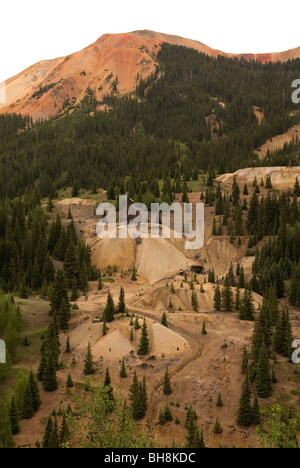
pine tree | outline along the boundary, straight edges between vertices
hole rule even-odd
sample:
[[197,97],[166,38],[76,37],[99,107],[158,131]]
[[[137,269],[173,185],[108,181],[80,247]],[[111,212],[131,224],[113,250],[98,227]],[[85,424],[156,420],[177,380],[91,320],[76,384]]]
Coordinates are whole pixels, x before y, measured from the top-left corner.
[[168,327],[167,317],[166,312],[163,312],[163,314],[161,320],[161,324],[166,327]]
[[106,390],[108,397],[110,401],[115,401],[113,389],[111,382],[111,378],[110,375],[109,370],[107,367],[105,375],[104,386]]
[[200,434],[198,429],[197,428],[195,439],[195,447],[193,448],[200,449],[205,449],[206,447],[204,439],[203,430],[202,428],[201,432]]
[[241,305],[240,306],[239,317],[241,320],[254,321],[254,307],[252,291],[250,286],[247,286],[244,292],[244,294]]
[[260,319],[258,317],[257,319],[254,328],[252,338],[252,358],[255,364],[256,363],[257,363],[259,358],[260,352],[264,338],[263,332]]
[[71,376],[69,372],[67,379],[67,384],[66,384],[69,389],[74,387],[74,384]]
[[137,272],[135,267],[134,266],[131,278],[132,281],[136,282],[137,280]]
[[44,433],[42,445],[43,449],[49,449],[50,447],[50,441],[53,428],[53,423],[51,417],[49,416],[47,420],[47,421]]
[[165,373],[163,387],[163,393],[166,395],[170,395],[172,392],[170,377],[168,367]]
[[61,427],[59,434],[59,441],[60,447],[64,447],[64,445],[68,442],[70,435],[70,431],[67,423],[66,416],[64,413],[62,422]]
[[129,393],[129,398],[131,402],[131,406],[134,420],[141,419],[145,416],[145,407],[137,375],[135,370],[132,385],[130,386]]
[[89,375],[93,375],[95,372],[95,366],[93,360],[92,352],[91,351],[91,346],[89,342],[86,356],[84,362],[84,373],[87,377]]
[[206,324],[204,320],[203,322],[202,331],[201,332],[203,336],[207,335],[206,326]]
[[145,318],[143,323],[140,341],[138,353],[138,355],[144,355],[144,356],[149,354],[149,341],[147,325],[146,320]]
[[223,309],[228,312],[232,311],[234,306],[233,303],[233,295],[228,276],[226,276],[224,284],[224,288],[222,292],[222,309]]
[[257,395],[262,398],[267,398],[271,396],[273,392],[272,386],[272,382],[270,374],[269,362],[268,357],[268,352],[265,345],[264,340],[263,340],[257,365],[256,379],[255,380]]
[[222,396],[221,398],[221,394],[219,391],[218,398],[216,404],[217,407],[223,407]]
[[63,299],[61,303],[61,304],[58,315],[58,319],[59,329],[65,331],[67,330],[69,326],[70,314],[70,307],[68,302],[64,299]]
[[187,432],[185,448],[189,449],[191,448],[195,448],[195,443],[197,432],[197,427],[195,421],[195,417],[194,419],[193,415],[191,411],[187,416],[187,420],[185,426],[187,430]]
[[32,402],[34,413],[36,413],[39,409],[41,405],[41,403],[39,391],[37,383],[34,375],[32,370],[31,370],[29,378],[30,391],[31,391],[32,398]]
[[246,345],[244,348],[242,362],[242,373],[246,373],[248,369],[248,355]]
[[252,410],[252,420],[253,424],[257,424],[256,425],[260,424],[261,417],[260,412],[260,410],[258,398],[256,394],[255,397]]
[[105,309],[103,313],[103,319],[105,319],[108,324],[114,320],[115,308],[113,299],[111,293],[109,292],[108,294],[107,301]]
[[238,425],[243,426],[249,426],[252,424],[253,420],[253,416],[251,402],[251,391],[249,381],[248,372],[247,370],[245,381],[242,388],[242,392],[239,405],[238,412],[238,416],[237,421]]
[[134,339],[133,327],[132,329],[131,327],[130,336],[130,341],[133,341]]
[[75,277],[74,276],[72,283],[71,298],[69,299],[73,302],[75,302],[79,299],[79,295],[77,281]]
[[169,405],[167,404],[164,411],[164,418],[166,422],[169,422],[173,421],[173,418]]
[[159,415],[158,424],[163,425],[166,423],[164,416],[164,412],[161,410],[160,409]]
[[16,407],[14,398],[13,397],[11,401],[9,415],[12,433],[12,435],[17,435],[20,431],[19,423],[18,412]]
[[123,357],[122,362],[120,373],[120,377],[123,378],[127,378],[127,375],[125,363],[125,357],[124,359]]
[[52,426],[52,430],[49,442],[49,448],[51,449],[55,449],[60,448],[59,435],[57,419],[55,416],[54,424]]
[[123,287],[121,287],[119,301],[116,313],[119,314],[125,314],[126,310],[125,299],[125,295]]
[[140,318],[136,317],[134,325],[134,329],[137,330],[139,330],[141,327],[139,323],[139,319]]
[[141,387],[141,396],[143,404],[144,410],[145,414],[148,408],[148,397],[146,383],[146,378],[144,375],[143,380]]
[[215,289],[214,298],[214,309],[217,311],[221,311],[221,293],[219,285],[217,285]]
[[192,294],[192,301],[191,299],[192,306],[194,311],[197,312],[198,310],[198,303],[197,296],[195,291],[193,291]]
[[107,334],[108,329],[106,320],[105,315],[103,319],[102,332],[102,336],[106,336]]
[[40,363],[38,370],[37,377],[40,382],[44,381],[43,380],[44,375],[46,367],[47,361],[46,354],[45,356],[45,351],[43,351]]
[[24,419],[31,419],[34,415],[33,401],[31,391],[30,385],[30,381],[28,380],[25,391],[24,396],[22,412],[22,415]]
[[70,338],[68,334],[66,345],[66,348],[65,353],[71,354],[69,353],[71,353]]
[[219,420],[217,417],[213,430],[213,433],[216,434],[222,434],[223,430]]
[[43,387],[45,391],[47,391],[51,392],[57,390],[58,386],[56,375],[56,366],[51,352],[50,352],[45,368],[44,374],[43,377]]

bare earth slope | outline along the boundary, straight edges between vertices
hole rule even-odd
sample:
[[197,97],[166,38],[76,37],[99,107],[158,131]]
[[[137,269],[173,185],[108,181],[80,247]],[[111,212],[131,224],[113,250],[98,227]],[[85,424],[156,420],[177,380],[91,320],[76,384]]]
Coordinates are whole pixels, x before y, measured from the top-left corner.
[[278,190],[285,190],[292,189],[294,185],[296,177],[300,178],[300,167],[258,167],[256,168],[247,168],[239,170],[233,174],[225,174],[219,177],[218,181],[222,182],[222,184],[231,185],[235,176],[239,184],[246,183],[248,184],[254,181],[256,176],[259,184],[262,178],[265,180],[268,175],[270,175],[273,187]]
[[[243,57],[249,60],[255,59],[262,62],[271,61],[285,61],[292,58],[300,57],[300,47],[286,52],[256,55],[250,54],[233,55],[221,52],[196,41],[175,36],[149,31],[137,31],[126,34],[106,34],[99,38],[96,42],[84,49],[68,56],[40,62],[6,81],[6,104],[0,104],[0,112],[14,112],[32,115],[33,119],[42,118],[47,118],[58,113],[62,108],[66,99],[80,101],[84,97],[85,91],[89,86],[96,91],[96,95],[99,100],[112,89],[113,82],[118,77],[118,91],[122,94],[132,92],[135,88],[138,78],[147,78],[156,68],[156,56],[161,44],[166,42],[171,44],[185,46],[207,54],[211,56]],[[43,87],[43,94],[39,97],[31,97]]]

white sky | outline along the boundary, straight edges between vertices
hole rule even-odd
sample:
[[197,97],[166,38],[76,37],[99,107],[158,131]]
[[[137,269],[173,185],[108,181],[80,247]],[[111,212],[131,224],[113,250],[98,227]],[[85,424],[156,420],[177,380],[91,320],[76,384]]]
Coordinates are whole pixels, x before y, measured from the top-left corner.
[[51,0],[46,1],[36,0],[3,0],[0,5],[0,82],[12,76],[38,61],[67,55],[88,46],[103,34],[126,32],[142,29],[150,29],[155,31],[178,35],[200,41],[213,48],[233,53],[250,52],[255,53],[278,52],[300,46],[299,27],[299,17],[300,9],[299,0],[280,1],[276,0],[170,0]]

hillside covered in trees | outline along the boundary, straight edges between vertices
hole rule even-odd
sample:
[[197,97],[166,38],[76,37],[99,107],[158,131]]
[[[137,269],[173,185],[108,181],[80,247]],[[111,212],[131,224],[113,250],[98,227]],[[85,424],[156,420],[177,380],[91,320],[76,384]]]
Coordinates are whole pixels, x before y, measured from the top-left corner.
[[[129,96],[119,96],[116,85],[100,104],[96,99],[94,90],[88,88],[84,99],[77,105],[67,101],[59,116],[46,122],[33,124],[30,118],[13,115],[0,117],[0,161],[2,169],[0,176],[0,198],[13,198],[24,193],[30,187],[37,183],[42,196],[54,195],[57,190],[77,183],[80,188],[91,189],[96,186],[106,188],[113,186],[121,187],[126,175],[148,181],[154,177],[161,178],[170,173],[178,166],[182,174],[189,175],[194,169],[206,171],[213,167],[217,173],[232,172],[242,167],[263,164],[252,151],[269,138],[287,130],[291,125],[300,122],[297,107],[291,100],[291,83],[300,73],[300,59],[282,63],[272,63],[264,64],[220,57],[215,59],[188,48],[164,44],[157,56],[157,72],[146,82],[140,80],[137,85],[136,92]],[[261,125],[255,115],[254,109],[259,109],[263,116]],[[97,111],[99,105],[107,110]],[[279,161],[287,162],[285,157]]]

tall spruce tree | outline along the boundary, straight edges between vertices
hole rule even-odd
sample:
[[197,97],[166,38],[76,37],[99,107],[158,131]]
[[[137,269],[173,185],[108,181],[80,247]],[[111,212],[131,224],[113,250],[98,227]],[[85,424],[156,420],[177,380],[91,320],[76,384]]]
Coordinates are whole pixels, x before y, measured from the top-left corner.
[[96,371],[94,361],[93,363],[93,358],[91,350],[91,346],[89,342],[87,351],[84,362],[84,373],[86,376],[91,375],[93,375],[95,372]]
[[270,369],[268,357],[268,353],[267,349],[263,340],[257,365],[256,379],[255,380],[257,395],[262,398],[267,398],[271,396],[273,392],[271,375],[270,374]]
[[168,367],[165,373],[163,387],[163,393],[166,395],[170,395],[172,393],[171,382]]
[[58,386],[58,384],[56,374],[56,367],[55,362],[52,355],[52,352],[50,352],[45,368],[44,374],[43,377],[43,387],[45,391],[47,391],[51,392],[57,390]]
[[138,352],[138,355],[140,355],[144,356],[149,354],[149,348],[150,344],[148,334],[148,330],[147,325],[145,317],[144,320],[142,328]]
[[248,371],[247,371],[245,380],[243,385],[238,411],[237,424],[241,426],[248,426],[252,425],[253,421],[253,415],[251,403],[251,390],[250,386],[249,381]]

